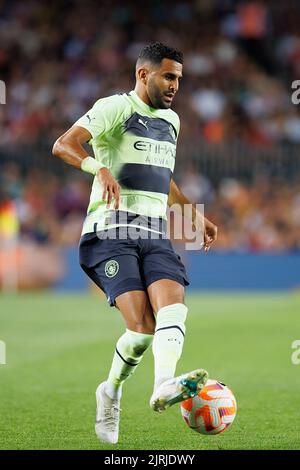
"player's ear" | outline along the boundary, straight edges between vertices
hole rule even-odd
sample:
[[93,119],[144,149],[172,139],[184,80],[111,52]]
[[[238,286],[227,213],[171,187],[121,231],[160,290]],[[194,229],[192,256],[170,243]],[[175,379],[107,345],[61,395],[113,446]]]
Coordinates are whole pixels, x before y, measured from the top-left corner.
[[136,78],[140,80],[142,83],[146,85],[148,79],[149,71],[147,67],[143,66],[139,67],[138,67],[136,71]]

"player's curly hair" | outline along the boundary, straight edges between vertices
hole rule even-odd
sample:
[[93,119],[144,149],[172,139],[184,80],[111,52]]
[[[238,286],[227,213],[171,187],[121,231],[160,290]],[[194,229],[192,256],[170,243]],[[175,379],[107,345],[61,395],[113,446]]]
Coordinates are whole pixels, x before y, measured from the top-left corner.
[[183,53],[178,50],[163,44],[159,42],[155,42],[146,46],[141,50],[137,60],[139,62],[143,62],[147,60],[155,64],[160,64],[163,59],[165,58],[173,60],[183,65]]

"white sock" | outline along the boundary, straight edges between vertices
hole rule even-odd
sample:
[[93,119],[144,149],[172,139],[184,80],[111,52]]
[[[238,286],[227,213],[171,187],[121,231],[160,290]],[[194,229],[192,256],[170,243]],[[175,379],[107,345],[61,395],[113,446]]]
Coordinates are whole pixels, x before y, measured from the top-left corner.
[[185,321],[188,309],[184,304],[177,303],[164,307],[158,311],[156,319],[156,328],[152,347],[153,351],[155,367],[155,373],[154,390],[164,381],[175,376],[176,365],[181,355],[184,341],[185,329]]
[[122,387],[125,380],[131,376],[142,359],[144,353],[151,343],[153,339],[153,335],[140,333],[126,329],[126,331],[119,339],[116,345],[116,348],[108,378],[106,385],[106,393],[113,399],[121,399]]

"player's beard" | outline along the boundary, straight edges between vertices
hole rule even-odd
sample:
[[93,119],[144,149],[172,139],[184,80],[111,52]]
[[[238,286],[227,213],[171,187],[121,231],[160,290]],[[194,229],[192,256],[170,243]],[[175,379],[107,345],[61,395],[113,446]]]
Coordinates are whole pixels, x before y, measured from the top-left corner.
[[171,107],[172,103],[173,102],[167,103],[169,102],[164,101],[165,92],[162,91],[154,82],[150,81],[149,80],[147,93],[153,107],[157,109],[167,109]]

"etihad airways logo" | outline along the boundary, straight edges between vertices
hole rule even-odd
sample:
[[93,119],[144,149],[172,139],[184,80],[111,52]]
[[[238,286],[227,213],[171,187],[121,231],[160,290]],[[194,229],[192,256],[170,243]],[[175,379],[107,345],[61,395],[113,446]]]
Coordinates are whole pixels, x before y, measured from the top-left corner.
[[147,141],[143,141],[139,140],[134,143],[134,148],[139,151],[148,152],[149,155],[156,156],[160,155],[162,156],[175,158],[176,154],[176,149],[174,145],[167,143],[152,143]]

